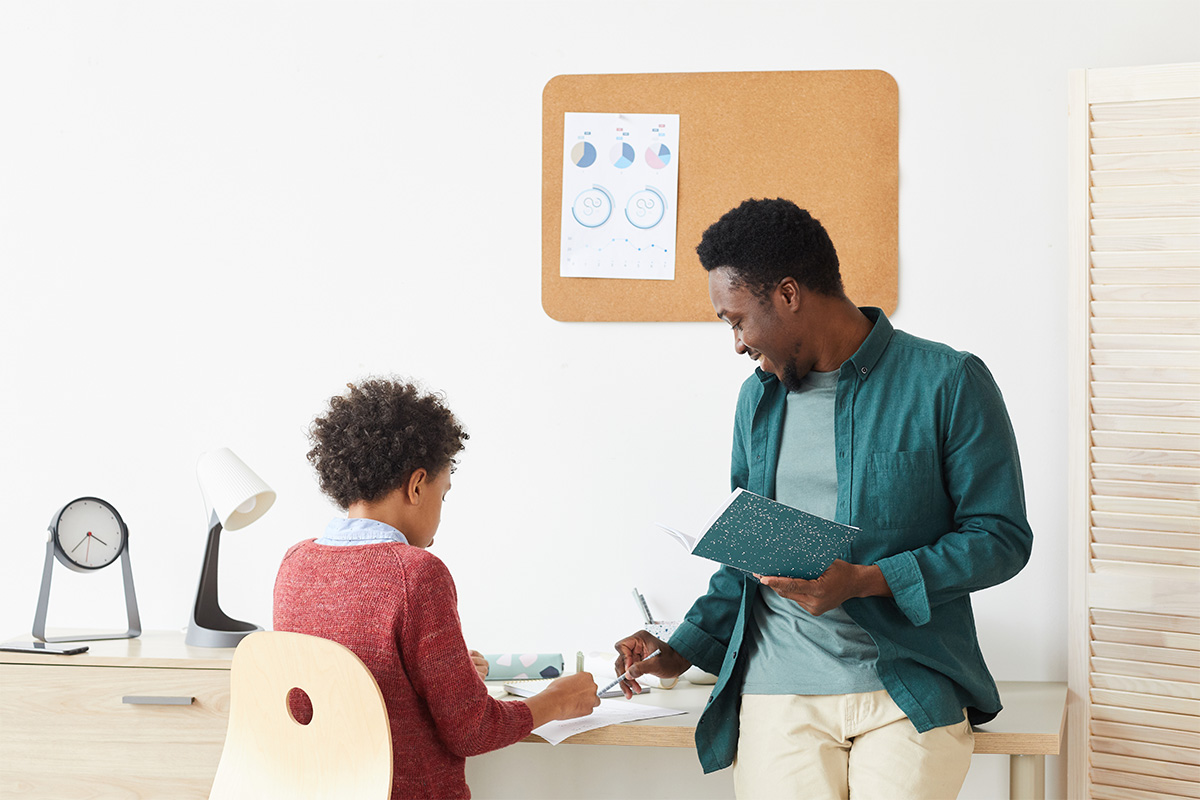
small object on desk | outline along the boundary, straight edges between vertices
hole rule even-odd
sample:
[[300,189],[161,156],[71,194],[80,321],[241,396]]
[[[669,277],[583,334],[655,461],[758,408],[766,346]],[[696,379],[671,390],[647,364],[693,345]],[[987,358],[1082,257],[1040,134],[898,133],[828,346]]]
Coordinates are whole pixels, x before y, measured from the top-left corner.
[[502,680],[548,678],[556,678],[563,674],[564,666],[563,653],[502,653],[500,654],[483,654],[489,665],[488,679],[493,680]]
[[644,597],[635,586],[633,589],[633,595],[645,620],[646,624],[652,624],[654,621]]
[[683,673],[681,677],[693,684],[698,685],[714,685],[717,681],[717,676],[707,672],[696,666],[692,666]]
[[[95,497],[81,497],[65,505],[52,517],[48,529],[42,581],[32,631],[33,638],[45,642],[62,642],[136,638],[142,633],[133,582],[128,545],[128,528],[118,512],[110,503]],[[87,573],[98,571],[115,562],[121,559],[128,628],[124,633],[119,633],[49,637],[45,633],[54,560],[74,572]]]
[[[520,697],[531,697],[543,691],[555,679],[532,679],[528,680],[513,680],[505,682],[503,686],[504,690],[510,694]],[[614,698],[623,697],[623,692],[615,687],[598,696],[602,698]],[[648,688],[643,690],[643,693],[650,691]]]
[[678,627],[679,621],[665,621],[655,620],[643,595],[634,587],[633,594],[635,599],[644,618],[645,624],[643,629],[664,642],[668,640]]
[[[645,621],[643,629],[658,639],[664,642],[668,641],[680,624],[676,621],[658,621],[654,619],[643,596],[635,586],[633,593],[635,600],[638,604]],[[660,679],[661,686],[665,689],[673,688],[678,681],[678,677],[671,679]]]
[[85,652],[90,648],[86,645],[71,645],[49,644],[39,641],[12,641],[0,643],[0,651],[53,654],[60,655],[72,655]]
[[[598,696],[603,697],[609,690],[618,685],[621,681],[630,679],[627,668],[626,673],[624,673],[609,684],[598,691]],[[637,663],[640,663],[655,657],[661,653],[661,649],[657,649]]]
[[677,629],[680,623],[677,621],[655,621],[645,625],[644,629],[652,635],[661,640],[667,642]]

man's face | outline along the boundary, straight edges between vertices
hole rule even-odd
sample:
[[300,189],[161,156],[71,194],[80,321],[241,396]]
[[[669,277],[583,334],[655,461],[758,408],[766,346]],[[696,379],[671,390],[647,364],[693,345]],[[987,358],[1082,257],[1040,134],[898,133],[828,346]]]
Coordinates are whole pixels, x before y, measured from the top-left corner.
[[803,346],[794,315],[788,314],[786,301],[777,287],[764,301],[747,287],[732,280],[733,274],[731,268],[721,267],[708,272],[710,299],[719,318],[727,322],[733,328],[735,352],[749,356],[764,370],[775,374],[790,392],[798,389],[802,378],[812,367],[813,359],[805,359]]

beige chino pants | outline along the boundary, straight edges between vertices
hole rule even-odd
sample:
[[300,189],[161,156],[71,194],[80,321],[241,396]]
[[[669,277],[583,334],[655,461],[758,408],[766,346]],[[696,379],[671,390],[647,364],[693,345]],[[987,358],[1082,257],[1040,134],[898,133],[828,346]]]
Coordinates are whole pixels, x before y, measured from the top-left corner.
[[791,798],[815,800],[954,800],[965,779],[973,750],[973,734],[965,715],[961,723],[919,733],[885,690],[860,694],[805,696],[799,695],[743,695],[740,716],[740,733],[733,777],[738,800],[781,800]]

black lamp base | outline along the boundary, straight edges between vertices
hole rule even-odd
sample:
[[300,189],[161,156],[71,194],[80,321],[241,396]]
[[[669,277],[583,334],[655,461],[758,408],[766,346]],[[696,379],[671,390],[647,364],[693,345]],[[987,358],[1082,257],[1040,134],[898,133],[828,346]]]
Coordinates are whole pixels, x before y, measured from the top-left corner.
[[236,647],[243,637],[264,629],[260,626],[228,617],[219,607],[217,591],[219,540],[222,526],[214,511],[211,516],[208,541],[196,599],[185,639],[186,645],[204,647]]

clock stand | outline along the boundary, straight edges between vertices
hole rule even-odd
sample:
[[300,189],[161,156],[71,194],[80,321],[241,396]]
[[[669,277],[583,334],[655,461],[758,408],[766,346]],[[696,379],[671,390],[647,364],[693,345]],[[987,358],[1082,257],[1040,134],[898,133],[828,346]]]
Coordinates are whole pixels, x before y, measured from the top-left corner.
[[[114,507],[104,501],[91,497],[75,500],[63,507],[52,519],[47,531],[45,560],[42,579],[32,632],[34,639],[49,643],[137,638],[141,633],[141,626],[134,587],[128,545],[127,528]],[[78,563],[64,550],[60,537],[60,527],[64,514],[81,502],[95,503],[106,508],[119,528],[121,540],[119,557],[122,567],[128,629],[123,633],[96,634],[47,637],[45,631],[54,561],[58,560],[71,570],[81,572],[92,571],[111,564],[111,560],[94,567]]]

